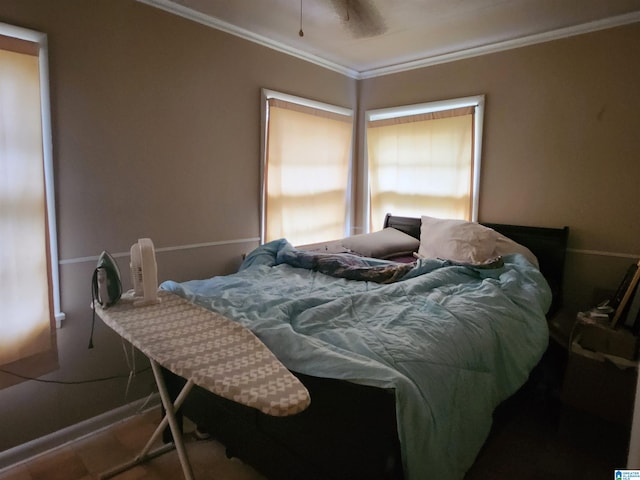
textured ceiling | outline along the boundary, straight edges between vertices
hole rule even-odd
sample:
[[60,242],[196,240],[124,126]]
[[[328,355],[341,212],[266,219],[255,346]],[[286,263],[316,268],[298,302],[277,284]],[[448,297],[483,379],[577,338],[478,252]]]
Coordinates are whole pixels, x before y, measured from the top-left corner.
[[[356,77],[367,77],[451,60],[624,24],[640,21],[640,0],[138,0],[171,12],[312,61]],[[301,25],[304,36],[299,36]]]

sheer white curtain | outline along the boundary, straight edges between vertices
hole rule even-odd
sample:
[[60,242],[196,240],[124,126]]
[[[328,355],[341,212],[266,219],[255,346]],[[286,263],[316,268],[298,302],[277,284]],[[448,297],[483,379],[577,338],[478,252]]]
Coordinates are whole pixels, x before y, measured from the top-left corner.
[[386,213],[391,212],[397,215],[416,216],[427,215],[444,218],[471,219],[474,160],[474,107],[463,107],[444,111],[411,115],[368,122],[367,135],[370,199],[370,220],[372,229],[378,229],[377,223],[384,219]]
[[347,214],[349,174],[352,134],[352,116],[310,107],[271,97],[268,101],[268,118],[264,172],[265,205],[264,212],[264,240],[268,241],[284,237],[295,245],[312,243],[344,237]]
[[38,45],[30,42],[0,36],[0,366],[17,366],[16,361],[31,359],[29,370],[19,369],[23,375],[35,375],[43,371],[34,372],[34,356],[55,350],[55,322],[53,316],[49,269],[45,183],[43,161],[43,146],[40,79]]

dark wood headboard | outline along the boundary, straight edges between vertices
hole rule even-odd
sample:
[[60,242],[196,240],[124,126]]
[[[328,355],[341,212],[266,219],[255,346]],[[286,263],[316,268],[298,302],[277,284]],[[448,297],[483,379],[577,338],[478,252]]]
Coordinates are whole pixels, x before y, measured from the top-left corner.
[[[505,224],[485,223],[479,222],[483,225],[493,229],[529,249],[537,257],[541,272],[551,287],[553,297],[552,304],[547,315],[549,317],[553,316],[563,304],[563,287],[566,252],[569,232],[569,227],[556,228],[524,226]],[[387,213],[384,223],[384,227],[392,227],[402,231],[420,240],[421,218],[394,216]]]

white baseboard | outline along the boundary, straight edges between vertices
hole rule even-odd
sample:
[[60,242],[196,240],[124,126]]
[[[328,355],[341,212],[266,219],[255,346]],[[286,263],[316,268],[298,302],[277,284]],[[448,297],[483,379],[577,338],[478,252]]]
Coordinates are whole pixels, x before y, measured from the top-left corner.
[[9,469],[32,460],[40,456],[97,433],[142,412],[156,407],[160,405],[158,392],[154,394],[105,413],[70,426],[13,448],[0,452],[0,474]]

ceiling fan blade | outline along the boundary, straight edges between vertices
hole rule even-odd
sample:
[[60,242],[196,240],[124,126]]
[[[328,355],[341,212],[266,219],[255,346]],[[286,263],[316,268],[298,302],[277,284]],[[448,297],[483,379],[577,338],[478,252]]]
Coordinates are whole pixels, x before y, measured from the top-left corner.
[[343,24],[347,27],[354,37],[358,38],[371,37],[383,34],[386,30],[386,26],[383,18],[373,0],[331,0],[331,1]]

